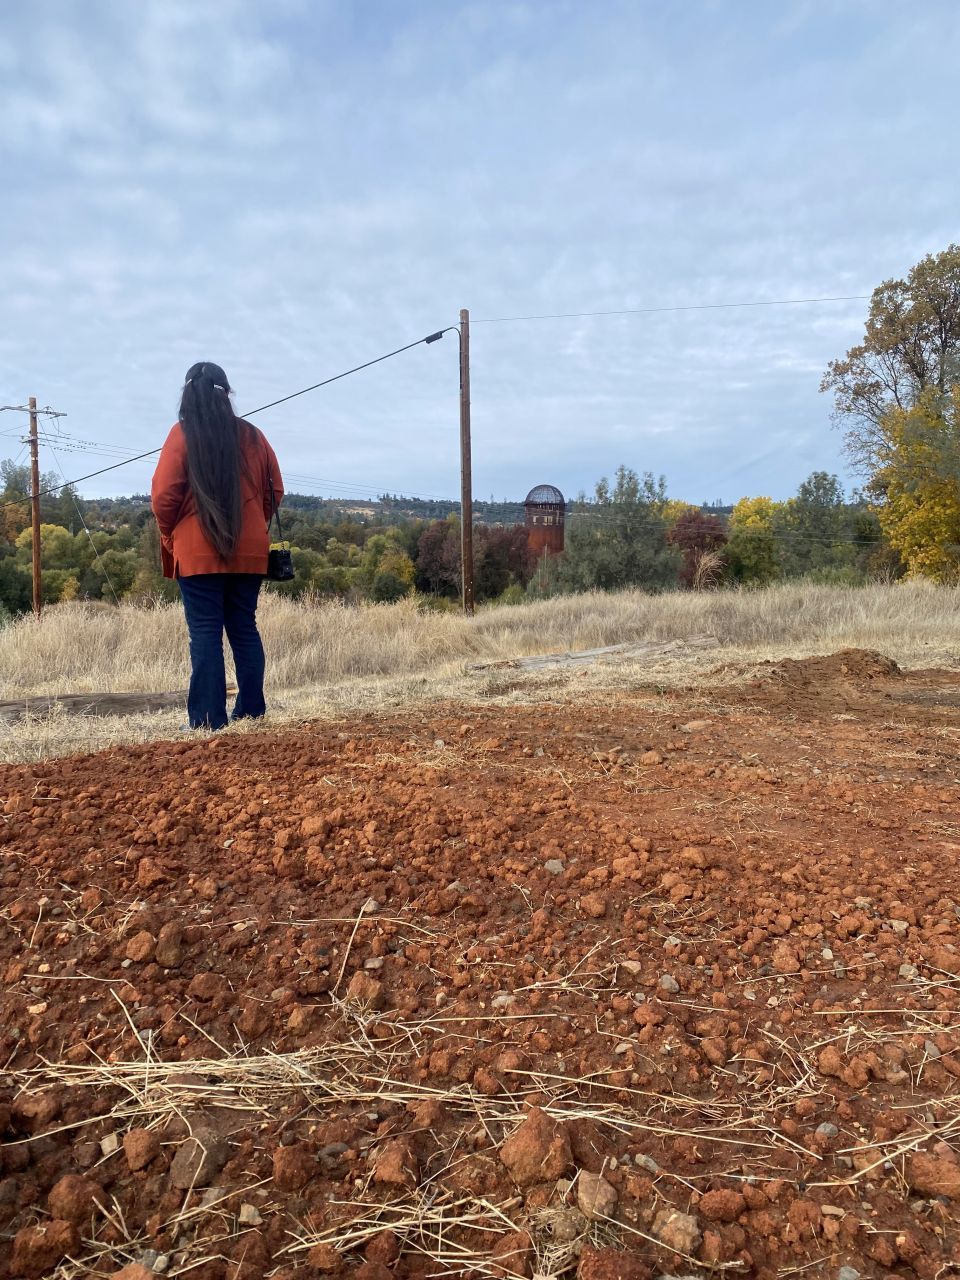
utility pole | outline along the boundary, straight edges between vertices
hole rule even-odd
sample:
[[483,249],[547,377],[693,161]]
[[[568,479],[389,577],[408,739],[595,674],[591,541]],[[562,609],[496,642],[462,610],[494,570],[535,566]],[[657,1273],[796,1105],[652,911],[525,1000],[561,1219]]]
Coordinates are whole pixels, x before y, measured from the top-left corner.
[[32,396],[29,399],[29,440],[31,456],[32,552],[33,607],[35,615],[39,619],[42,609],[41,576],[40,509],[39,447],[36,398]]
[[460,427],[461,451],[461,549],[462,571],[462,601],[464,614],[471,617],[474,612],[474,569],[473,546],[471,430],[470,405],[469,326],[469,310],[460,309]]

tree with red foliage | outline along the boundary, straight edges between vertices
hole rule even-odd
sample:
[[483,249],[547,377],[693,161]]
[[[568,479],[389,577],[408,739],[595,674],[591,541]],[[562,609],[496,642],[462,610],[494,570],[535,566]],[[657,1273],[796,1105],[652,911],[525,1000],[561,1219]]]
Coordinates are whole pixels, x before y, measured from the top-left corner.
[[718,517],[694,509],[681,515],[667,535],[667,541],[681,550],[683,558],[680,574],[681,584],[689,589],[703,586],[708,556],[716,568],[711,581],[716,581],[725,566],[721,553],[728,540],[725,526]]

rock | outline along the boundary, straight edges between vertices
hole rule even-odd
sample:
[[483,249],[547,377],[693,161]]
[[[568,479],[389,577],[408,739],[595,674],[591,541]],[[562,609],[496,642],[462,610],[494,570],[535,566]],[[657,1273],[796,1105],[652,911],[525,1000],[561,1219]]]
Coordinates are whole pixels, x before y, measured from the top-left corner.
[[741,1193],[731,1189],[721,1189],[705,1193],[697,1206],[699,1213],[710,1222],[720,1222],[727,1223],[734,1222],[746,1209],[746,1199]]
[[628,959],[619,962],[619,967],[632,976],[637,976],[641,974],[643,965],[638,961]]
[[302,1145],[295,1144],[290,1146],[282,1146],[277,1148],[273,1155],[272,1166],[274,1182],[280,1190],[289,1191],[298,1190],[305,1186],[318,1171],[317,1162],[311,1150]]
[[688,1256],[693,1255],[701,1242],[702,1234],[696,1217],[671,1209],[663,1209],[655,1216],[652,1230],[654,1235],[668,1248]]
[[650,1268],[640,1257],[611,1247],[597,1247],[585,1242],[582,1248],[576,1274],[578,1280],[650,1280]]
[[582,1170],[577,1179],[577,1199],[579,1208],[586,1218],[593,1220],[613,1217],[618,1201],[617,1190],[600,1175]]
[[131,1130],[123,1138],[123,1147],[129,1169],[133,1172],[142,1171],[159,1154],[161,1145],[159,1135],[154,1131],[140,1128]]
[[238,1223],[244,1227],[259,1227],[263,1222],[263,1217],[255,1206],[249,1203],[243,1203],[240,1207],[238,1215]]
[[144,856],[139,862],[137,870],[137,882],[139,887],[146,890],[153,888],[167,879],[166,873],[152,857]]
[[154,957],[156,963],[165,968],[177,968],[182,964],[184,957],[181,926],[174,922],[169,922],[160,929],[157,939]]
[[144,930],[139,932],[128,942],[125,950],[126,958],[137,963],[148,961],[154,956],[156,940],[149,931]]
[[190,1137],[180,1144],[170,1168],[170,1182],[175,1189],[184,1190],[207,1187],[229,1158],[229,1149],[225,1141],[210,1128],[199,1125]]
[[48,1197],[48,1207],[52,1217],[82,1226],[86,1225],[102,1203],[107,1199],[101,1186],[89,1179],[73,1174],[68,1174],[61,1178],[52,1188]]
[[681,988],[675,978],[668,974],[663,974],[659,980],[659,988],[663,991],[670,994],[678,994]]
[[799,972],[801,965],[799,954],[795,947],[785,942],[781,942],[775,948],[772,955],[772,965],[775,971],[785,975]]
[[920,1152],[916,1152],[907,1157],[905,1172],[906,1181],[911,1190],[927,1196],[945,1196],[949,1199],[960,1200],[960,1162],[947,1157]]
[[839,1127],[829,1122],[824,1122],[817,1126],[815,1133],[819,1136],[826,1138],[836,1138],[839,1134]]
[[491,1256],[491,1270],[494,1276],[529,1278],[532,1274],[534,1256],[531,1237],[527,1231],[519,1230],[505,1233],[494,1245]]
[[713,1066],[724,1066],[728,1059],[728,1048],[725,1040],[720,1037],[707,1037],[701,1041],[700,1048],[703,1055]]
[[594,891],[583,896],[580,900],[580,906],[585,915],[592,918],[601,918],[606,914],[607,908],[607,903],[606,898],[601,894]]
[[661,1168],[656,1160],[645,1153],[636,1153],[634,1157],[634,1162],[638,1167],[642,1168],[651,1173],[656,1174],[661,1173]]
[[13,1275],[32,1278],[44,1276],[53,1270],[66,1255],[75,1253],[80,1246],[80,1234],[73,1222],[53,1218],[39,1225],[23,1228],[14,1236],[11,1270]]
[[419,1180],[419,1163],[409,1142],[403,1139],[395,1139],[385,1143],[378,1153],[374,1167],[373,1177],[375,1182],[412,1189],[416,1186]]
[[491,1007],[494,1009],[505,1009],[510,1007],[516,1003],[516,996],[510,993],[499,993],[491,999]]
[[840,1268],[838,1272],[838,1280],[860,1280],[861,1273],[855,1268],[846,1264]]
[[905,937],[909,929],[909,925],[907,921],[902,919],[894,918],[889,921],[892,931],[899,937]]
[[830,1043],[821,1051],[818,1058],[818,1070],[824,1075],[838,1078],[842,1077],[845,1067],[843,1058],[836,1046]]
[[99,1145],[101,1153],[104,1157],[108,1157],[116,1153],[119,1149],[120,1145],[120,1141],[116,1133],[111,1132],[106,1134],[101,1140]]
[[210,971],[200,971],[194,975],[187,988],[187,996],[197,1001],[208,1002],[214,999],[224,989],[225,981],[221,974]]
[[919,971],[917,966],[910,963],[905,963],[901,964],[898,970],[898,976],[906,980],[915,980],[919,975]]
[[516,1131],[502,1145],[499,1153],[501,1161],[509,1171],[516,1182],[521,1186],[554,1180],[564,1174],[572,1165],[572,1152],[569,1136],[564,1126],[550,1117],[540,1107],[531,1107],[528,1115]]
[[397,1236],[392,1230],[385,1228],[372,1237],[364,1248],[364,1257],[369,1262],[376,1262],[386,1266],[390,1266],[397,1261],[400,1255],[400,1243]]
[[[565,869],[565,865],[560,859],[549,859],[544,864],[544,870],[554,876],[562,874]],[[518,1234],[526,1234],[524,1233],[515,1233]]]
[[379,1010],[383,1004],[383,984],[362,971],[357,971],[353,975],[347,988],[346,999],[354,1002],[365,1008],[372,1010]]
[[334,1247],[328,1244],[317,1244],[308,1252],[306,1261],[309,1267],[322,1273],[335,1273],[341,1268],[341,1255]]

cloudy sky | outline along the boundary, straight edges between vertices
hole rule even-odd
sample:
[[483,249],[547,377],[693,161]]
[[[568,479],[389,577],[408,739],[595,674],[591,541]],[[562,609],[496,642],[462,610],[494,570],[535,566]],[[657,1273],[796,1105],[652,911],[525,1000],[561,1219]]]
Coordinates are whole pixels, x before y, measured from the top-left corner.
[[[0,403],[22,403],[29,394],[67,413],[60,430],[106,451],[57,450],[68,477],[160,444],[174,417],[186,366],[210,358],[227,368],[241,413],[450,324],[466,306],[472,317],[475,493],[520,498],[533,483],[550,480],[572,495],[621,463],[666,475],[670,494],[690,500],[790,494],[812,469],[845,470],[819,374],[861,334],[865,301],[490,322],[513,317],[861,295],[959,237],[960,189],[955,77],[960,54],[960,6],[951,0],[269,0],[15,0],[0,7]],[[383,490],[452,496],[458,492],[456,337],[452,335],[259,416],[297,491],[371,495]],[[80,485],[86,495],[144,491],[153,468],[145,461]],[[0,415],[0,457],[18,454],[13,414]]]

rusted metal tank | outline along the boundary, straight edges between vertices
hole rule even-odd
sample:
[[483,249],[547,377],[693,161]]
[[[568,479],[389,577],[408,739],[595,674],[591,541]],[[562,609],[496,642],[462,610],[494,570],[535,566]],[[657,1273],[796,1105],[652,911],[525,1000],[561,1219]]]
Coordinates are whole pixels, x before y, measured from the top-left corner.
[[564,549],[565,500],[560,490],[553,485],[541,484],[534,487],[525,499],[525,522],[530,550],[539,558],[546,552],[559,555]]

